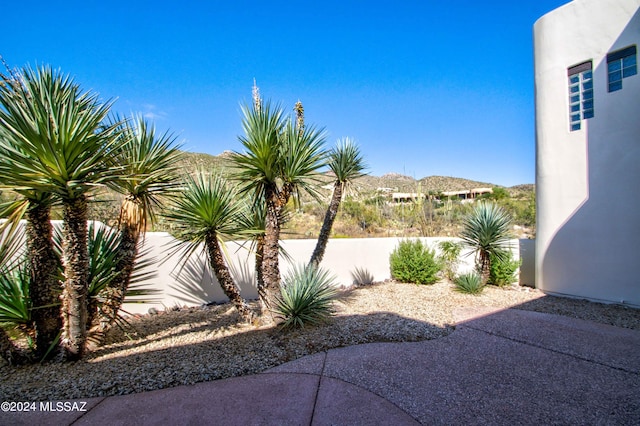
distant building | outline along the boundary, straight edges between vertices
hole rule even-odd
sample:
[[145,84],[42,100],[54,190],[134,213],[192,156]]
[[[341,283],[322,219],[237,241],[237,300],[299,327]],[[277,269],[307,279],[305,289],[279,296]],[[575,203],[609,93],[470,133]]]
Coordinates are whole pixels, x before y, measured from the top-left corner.
[[640,283],[637,266],[640,259],[640,197],[634,195],[640,185],[640,76],[638,72],[638,46],[640,42],[640,0],[575,0],[541,17],[534,25],[537,179],[536,286],[546,292],[640,306]]
[[428,194],[420,193],[405,193],[395,192],[391,194],[391,198],[393,203],[405,203],[418,201],[420,199],[425,199]]
[[443,192],[442,195],[448,198],[455,198],[459,199],[463,201],[468,201],[473,200],[484,194],[489,194],[493,192],[492,188],[475,188],[470,190],[452,191]]
[[420,199],[424,199],[428,197],[431,199],[436,199],[440,201],[445,201],[445,199],[457,199],[463,201],[472,201],[482,195],[492,193],[492,188],[473,188],[475,189],[443,192],[436,196],[432,195],[430,196],[425,193],[405,193],[395,192],[391,194],[392,202],[397,203],[403,203],[414,202]]

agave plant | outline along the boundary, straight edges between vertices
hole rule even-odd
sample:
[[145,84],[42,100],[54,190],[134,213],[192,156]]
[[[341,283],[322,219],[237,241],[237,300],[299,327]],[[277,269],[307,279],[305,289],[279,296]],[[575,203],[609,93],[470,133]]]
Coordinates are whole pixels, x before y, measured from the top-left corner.
[[468,216],[463,220],[463,227],[460,236],[464,243],[472,249],[475,254],[475,261],[476,267],[482,278],[483,283],[488,282],[492,255],[493,256],[500,259],[504,259],[510,249],[510,241],[512,237],[511,230],[511,217],[506,211],[494,203],[488,202],[479,202]]
[[[0,238],[0,355],[11,363],[20,363],[27,360],[30,355],[19,349],[9,337],[6,330],[17,330],[20,335],[28,340],[33,350],[34,343],[38,344],[38,332],[42,330],[37,328],[34,319],[34,312],[31,294],[33,276],[30,272],[29,265],[26,258],[24,246],[23,227],[6,222]],[[38,351],[37,346],[35,354],[37,358],[43,358],[50,352],[57,343],[55,336],[44,349]],[[53,307],[59,309],[59,303]],[[38,309],[49,308],[48,305]]]
[[335,284],[335,278],[326,270],[312,266],[294,266],[290,273],[284,277],[279,296],[276,300],[274,311],[282,320],[282,328],[294,328],[317,324],[325,321],[334,314],[333,302],[338,294]]
[[475,272],[464,274],[457,277],[454,280],[455,287],[457,291],[463,293],[476,295],[481,293],[484,288],[481,278],[479,274]]

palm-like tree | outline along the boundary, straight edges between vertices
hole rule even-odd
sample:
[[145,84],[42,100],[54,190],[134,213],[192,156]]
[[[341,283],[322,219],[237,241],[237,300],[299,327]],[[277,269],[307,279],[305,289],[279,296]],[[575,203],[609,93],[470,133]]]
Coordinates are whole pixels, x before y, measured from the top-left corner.
[[221,287],[245,321],[250,321],[252,314],[233,279],[225,261],[220,241],[226,238],[234,238],[241,230],[237,220],[247,213],[243,211],[246,207],[234,189],[227,185],[223,178],[218,175],[211,176],[200,172],[196,175],[187,177],[178,197],[173,200],[172,207],[165,215],[172,221],[173,234],[179,241],[175,247],[176,251],[182,249],[182,255],[185,262],[203,243],[207,254],[210,265]]
[[245,135],[239,138],[246,153],[234,153],[232,158],[238,170],[236,177],[241,183],[242,192],[251,193],[255,200],[264,200],[266,207],[264,245],[262,261],[262,277],[264,281],[264,290],[260,293],[267,295],[263,301],[269,306],[277,294],[280,286],[279,256],[279,242],[281,226],[280,218],[285,207],[291,198],[297,199],[302,190],[315,194],[314,186],[317,181],[317,170],[325,164],[325,152],[323,148],[325,137],[324,132],[312,126],[298,127],[291,118],[285,118],[281,108],[272,108],[270,104],[254,103],[254,108],[243,107],[243,127]]
[[36,356],[41,359],[48,351],[52,356],[57,352],[50,347],[57,339],[62,326],[62,319],[60,315],[59,298],[61,291],[58,273],[58,262],[53,248],[52,237],[53,230],[50,220],[50,212],[54,200],[50,193],[45,193],[28,189],[16,189],[14,178],[21,179],[8,161],[10,151],[21,151],[21,138],[15,138],[13,128],[16,118],[11,116],[11,111],[15,111],[15,103],[22,104],[23,109],[27,109],[28,96],[24,96],[22,81],[19,76],[11,72],[8,76],[0,73],[0,147],[0,157],[2,158],[0,186],[18,193],[19,199],[3,206],[2,217],[9,216],[8,224],[16,225],[21,219],[26,218],[26,238],[28,269],[31,275],[30,284],[31,303],[36,307],[31,316],[34,326]]
[[[9,215],[9,219],[4,226],[16,226],[23,217],[27,220],[24,229],[26,236],[26,261],[25,270],[29,275],[29,286],[30,302],[33,307],[30,317],[33,325],[33,332],[35,343],[35,357],[42,360],[46,355],[53,356],[58,352],[55,346],[58,340],[62,326],[62,319],[60,313],[61,277],[59,273],[59,258],[55,252],[52,240],[53,228],[50,219],[50,210],[54,201],[51,195],[34,191],[18,191],[19,199],[4,206],[2,216]],[[0,156],[5,146],[0,141]],[[3,185],[10,184],[10,180],[4,180]]]
[[179,174],[178,170],[181,153],[173,135],[167,133],[157,134],[154,127],[148,124],[143,117],[139,116],[125,122],[121,136],[126,140],[115,153],[116,162],[121,165],[123,177],[115,182],[113,188],[124,195],[120,210],[118,225],[120,232],[120,239],[118,250],[117,269],[119,273],[104,290],[100,322],[103,330],[112,325],[124,300],[137,257],[140,240],[147,227],[147,222],[155,223],[156,211],[160,208],[164,196],[177,187]]
[[6,111],[2,118],[2,125],[11,142],[2,149],[6,160],[0,164],[0,177],[13,185],[17,191],[32,191],[43,194],[50,194],[62,203],[63,225],[63,261],[65,278],[62,306],[63,328],[62,344],[69,359],[77,359],[82,356],[86,338],[88,275],[87,232],[87,212],[88,198],[95,188],[108,183],[120,177],[120,173],[114,163],[112,153],[120,139],[116,137],[118,125],[104,126],[103,123],[112,104],[100,102],[97,95],[91,92],[82,92],[80,87],[69,77],[46,66],[35,71],[27,67],[21,74],[21,84],[10,89],[11,95],[3,106]]
[[310,265],[318,266],[323,258],[329,238],[345,189],[357,178],[362,176],[366,166],[359,148],[350,138],[345,138],[337,142],[337,146],[330,151],[328,165],[335,177],[332,197],[326,212],[316,246],[311,256]]
[[502,259],[507,257],[507,252],[510,248],[511,230],[511,218],[507,212],[499,206],[490,202],[479,202],[468,216],[463,220],[463,227],[460,236],[464,243],[472,249],[475,254],[476,269],[480,272],[484,284],[488,281],[492,256]]

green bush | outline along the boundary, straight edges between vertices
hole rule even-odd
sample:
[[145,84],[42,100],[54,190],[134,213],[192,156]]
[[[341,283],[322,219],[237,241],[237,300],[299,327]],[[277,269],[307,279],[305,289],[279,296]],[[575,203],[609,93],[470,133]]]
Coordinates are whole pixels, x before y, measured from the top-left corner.
[[501,257],[493,255],[491,257],[490,270],[488,283],[493,285],[502,286],[508,285],[518,280],[516,273],[521,263],[521,260],[515,260],[510,250],[505,256]]
[[439,243],[440,252],[439,260],[443,266],[445,277],[452,281],[455,279],[456,271],[459,262],[459,258],[462,248],[462,244],[459,242],[448,240],[444,240]]
[[390,261],[391,277],[401,282],[409,282],[419,284],[431,284],[437,281],[437,275],[441,268],[440,262],[436,258],[435,251],[430,249],[419,240],[403,240],[395,250],[390,254]]
[[455,286],[457,291],[468,294],[480,294],[484,287],[481,278],[479,274],[475,272],[464,274],[457,277],[454,281]]
[[334,283],[335,279],[325,269],[309,266],[307,267],[295,267],[288,275],[284,277],[280,295],[276,300],[274,311],[283,321],[282,328],[290,328],[303,327],[308,324],[316,324],[324,321],[334,314],[333,301],[337,297],[338,292]]

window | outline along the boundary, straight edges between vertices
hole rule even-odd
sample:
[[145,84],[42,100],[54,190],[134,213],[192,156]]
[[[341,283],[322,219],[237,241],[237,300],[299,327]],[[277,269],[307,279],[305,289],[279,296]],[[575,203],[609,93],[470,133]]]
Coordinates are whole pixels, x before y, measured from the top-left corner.
[[580,130],[582,120],[594,117],[593,77],[592,65],[592,61],[588,61],[572,67],[568,68],[569,100],[570,131]]
[[627,77],[632,76],[637,74],[637,47],[634,45],[628,47],[608,54],[607,57],[608,81],[608,91],[611,92],[617,91],[622,89],[622,80]]

